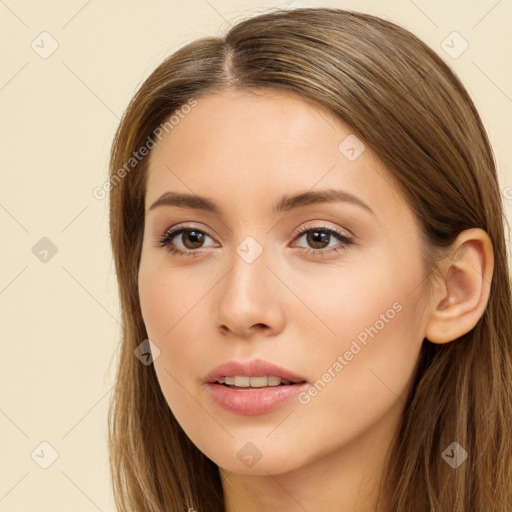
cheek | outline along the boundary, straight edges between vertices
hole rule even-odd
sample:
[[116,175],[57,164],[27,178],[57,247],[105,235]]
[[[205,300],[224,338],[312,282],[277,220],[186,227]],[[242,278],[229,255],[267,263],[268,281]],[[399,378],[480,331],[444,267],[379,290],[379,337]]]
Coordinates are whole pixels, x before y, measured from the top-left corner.
[[[395,264],[386,265],[385,261],[370,261],[355,270],[347,271],[340,269],[328,275],[323,271],[316,274],[309,273],[308,279],[299,279],[291,275],[287,276],[289,282],[295,281],[293,287],[294,292],[307,306],[296,301],[296,309],[292,311],[290,327],[297,330],[298,339],[308,344],[307,349],[319,364],[327,364],[326,355],[341,354],[351,349],[352,341],[357,341],[366,353],[372,353],[366,348],[377,345],[376,350],[385,352],[406,343],[404,331],[410,330],[407,335],[412,335],[414,331],[413,327],[416,314],[418,296],[412,292],[420,281],[421,272],[417,268],[397,269]],[[323,350],[317,348],[320,339]]]
[[154,361],[156,372],[166,399],[173,410],[186,402],[188,394],[184,392],[184,385],[187,389],[199,383],[198,362],[204,361],[207,342],[200,334],[201,328],[197,318],[205,318],[205,295],[208,289],[208,280],[199,272],[192,274],[179,269],[167,269],[165,263],[160,264],[143,260],[140,267],[138,285],[142,314],[148,337],[160,349],[160,355]]
[[[303,456],[311,457],[330,452],[355,440],[365,432],[374,429],[389,429],[389,435],[396,428],[409,392],[423,337],[415,329],[417,309],[405,290],[402,294],[396,289],[393,294],[385,294],[381,301],[367,302],[365,307],[346,316],[341,315],[334,327],[339,333],[336,339],[326,344],[322,343],[322,350],[311,348],[308,352],[308,359],[314,369],[315,380],[309,390],[299,397],[300,404],[294,408],[294,429],[275,431],[276,438],[292,447],[293,443],[303,443],[306,438],[310,451]],[[381,312],[388,321],[380,319]]]
[[177,420],[185,431],[187,425],[195,424],[193,417],[196,412],[189,393],[183,392],[190,387],[186,370],[194,367],[194,361],[200,356],[191,352],[191,345],[184,340],[180,343],[174,342],[190,320],[187,311],[191,309],[184,301],[182,296],[177,300],[176,283],[163,273],[159,272],[156,267],[149,268],[141,265],[139,276],[139,294],[143,319],[149,339],[160,349],[160,355],[154,359],[154,366],[158,381],[165,399]]
[[171,268],[165,263],[165,255],[162,259],[156,258],[142,260],[138,279],[138,288],[142,314],[147,331],[149,336],[154,338],[154,342],[159,341],[165,346],[169,344],[177,329],[184,323],[191,322],[190,318],[198,315],[198,306],[206,292],[207,286],[207,280],[203,279],[199,272],[191,273],[179,268]]
[[329,421],[340,422],[346,417],[352,426],[362,426],[383,414],[403,395],[407,393],[423,341],[421,296],[423,289],[418,285],[421,281],[421,267],[398,268],[381,262],[373,271],[369,266],[364,273],[345,275],[338,286],[331,285],[323,287],[327,292],[313,294],[308,292],[309,305],[318,312],[323,324],[321,336],[303,338],[310,340],[304,348],[316,381],[301,401],[306,408],[322,411],[322,419],[315,428],[326,429]]

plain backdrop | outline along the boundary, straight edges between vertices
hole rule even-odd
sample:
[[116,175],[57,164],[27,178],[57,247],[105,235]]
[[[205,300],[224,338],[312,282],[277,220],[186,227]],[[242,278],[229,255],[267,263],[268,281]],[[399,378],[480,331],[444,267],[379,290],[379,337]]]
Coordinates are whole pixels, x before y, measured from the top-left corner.
[[[1,132],[0,217],[2,240],[0,271],[1,344],[0,379],[0,512],[68,512],[113,511],[106,442],[108,403],[112,386],[120,331],[117,292],[108,237],[107,199],[94,199],[92,190],[106,181],[109,146],[120,118],[135,90],[161,60],[177,48],[198,37],[222,34],[234,20],[287,4],[283,2],[247,0],[217,0],[117,1],[113,0],[31,1],[1,0],[0,4],[1,48],[0,86]],[[288,2],[289,8],[308,6],[341,7],[380,15],[409,29],[440,54],[460,76],[479,109],[495,151],[508,218],[512,220],[512,183],[510,139],[512,112],[511,43],[512,3],[498,0],[295,1]],[[453,49],[448,54],[442,44],[449,36]]]

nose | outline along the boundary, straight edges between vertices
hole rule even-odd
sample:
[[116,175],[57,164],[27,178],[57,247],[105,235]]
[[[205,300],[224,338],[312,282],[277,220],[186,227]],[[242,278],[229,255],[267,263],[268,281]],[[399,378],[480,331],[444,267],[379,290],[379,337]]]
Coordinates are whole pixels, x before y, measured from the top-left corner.
[[245,339],[255,335],[269,337],[274,336],[283,330],[285,322],[285,300],[283,286],[270,268],[271,264],[265,249],[255,261],[249,262],[235,252],[231,261],[232,267],[217,288],[218,297],[216,301],[218,325],[222,335]]

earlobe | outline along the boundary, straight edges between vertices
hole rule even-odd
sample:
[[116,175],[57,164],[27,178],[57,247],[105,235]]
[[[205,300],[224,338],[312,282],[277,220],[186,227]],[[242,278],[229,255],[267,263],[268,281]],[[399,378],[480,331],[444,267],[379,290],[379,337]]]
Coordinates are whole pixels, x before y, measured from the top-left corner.
[[428,322],[425,331],[425,337],[433,343],[442,344],[455,340],[470,331],[478,322],[484,312],[489,298],[491,281],[494,267],[494,257],[492,243],[487,233],[479,227],[463,231],[453,243],[450,254],[443,266],[443,278],[432,298]]

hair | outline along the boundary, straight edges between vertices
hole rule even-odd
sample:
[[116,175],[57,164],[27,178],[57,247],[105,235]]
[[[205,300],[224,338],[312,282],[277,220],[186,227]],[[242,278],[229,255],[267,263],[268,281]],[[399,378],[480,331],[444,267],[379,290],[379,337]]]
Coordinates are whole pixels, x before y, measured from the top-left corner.
[[[183,511],[192,506],[201,512],[223,512],[224,498],[218,467],[191,442],[176,420],[161,391],[153,365],[140,364],[133,352],[147,335],[140,308],[137,284],[144,226],[144,208],[148,158],[143,158],[119,180],[120,170],[166,119],[191,100],[228,88],[242,90],[264,89],[292,94],[327,109],[374,152],[400,186],[404,198],[415,215],[423,241],[423,260],[428,284],[432,282],[449,247],[461,231],[471,228],[485,229],[493,245],[494,267],[488,304],[474,329],[450,343],[435,344],[424,338],[411,391],[400,424],[390,448],[389,464],[382,477],[383,500],[392,512],[503,512],[512,510],[512,446],[510,426],[512,414],[512,301],[504,223],[510,231],[504,212],[493,153],[479,114],[463,85],[446,63],[413,34],[393,23],[371,15],[332,8],[303,8],[271,11],[238,22],[222,37],[205,37],[183,46],[163,61],[142,84],[127,107],[114,138],[110,158],[110,233],[120,298],[122,329],[116,384],[109,411],[110,464],[115,498],[119,510],[145,512]],[[440,455],[454,441],[468,452],[469,458],[455,470]]]

